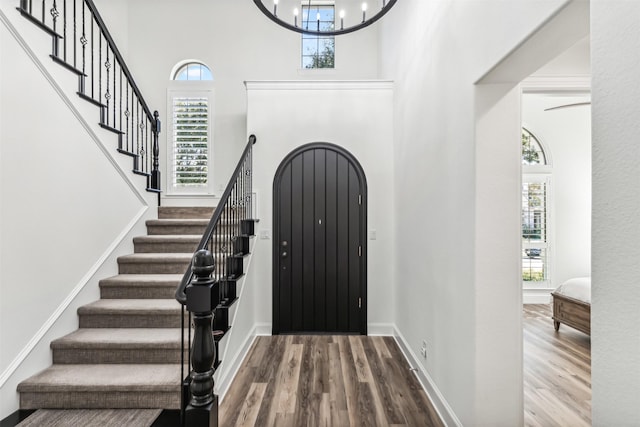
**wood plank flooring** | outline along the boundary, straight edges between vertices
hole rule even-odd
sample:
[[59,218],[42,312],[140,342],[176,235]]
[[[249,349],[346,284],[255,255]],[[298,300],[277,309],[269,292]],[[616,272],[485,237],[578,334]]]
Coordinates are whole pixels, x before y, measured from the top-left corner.
[[219,409],[220,426],[406,426],[439,427],[443,425],[431,403],[392,337],[279,335],[271,337],[258,337],[239,371]]
[[591,426],[591,376],[590,337],[565,325],[561,325],[559,332],[554,331],[551,305],[528,305],[524,306],[523,320],[524,328],[524,388],[525,426],[542,427],[569,426],[574,427]]

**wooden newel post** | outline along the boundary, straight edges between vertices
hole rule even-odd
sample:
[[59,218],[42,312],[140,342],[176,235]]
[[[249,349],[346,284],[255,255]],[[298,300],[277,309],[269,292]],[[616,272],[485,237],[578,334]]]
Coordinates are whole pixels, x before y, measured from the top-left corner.
[[185,419],[187,427],[218,427],[218,398],[213,392],[214,385],[213,376],[214,372],[213,365],[215,358],[215,347],[212,333],[213,311],[219,303],[219,284],[210,278],[215,268],[214,257],[210,251],[203,249],[195,253],[192,262],[192,270],[195,277],[185,290],[187,299],[186,306],[187,310],[193,313],[194,333],[191,356],[192,368],[190,390],[192,396],[189,404],[186,409]]

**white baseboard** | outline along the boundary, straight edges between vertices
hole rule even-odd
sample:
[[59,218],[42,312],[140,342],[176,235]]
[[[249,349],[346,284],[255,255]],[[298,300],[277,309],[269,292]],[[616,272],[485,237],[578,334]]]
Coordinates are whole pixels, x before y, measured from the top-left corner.
[[412,350],[401,333],[394,327],[393,335],[410,366],[414,369],[419,381],[433,404],[440,417],[446,426],[462,427],[462,424],[437,387]]
[[551,301],[551,297],[550,293],[554,289],[524,289],[523,292],[523,304],[549,304]]
[[395,328],[393,324],[387,323],[369,323],[367,326],[368,331],[367,335],[372,336],[394,336]]
[[255,326],[255,334],[258,336],[271,336],[272,334],[272,324],[270,323],[257,323]]
[[258,326],[255,326],[247,336],[242,345],[236,353],[230,363],[229,368],[224,376],[217,381],[217,387],[216,392],[218,395],[219,403],[221,403],[230,387],[250,349],[257,336],[256,331]]

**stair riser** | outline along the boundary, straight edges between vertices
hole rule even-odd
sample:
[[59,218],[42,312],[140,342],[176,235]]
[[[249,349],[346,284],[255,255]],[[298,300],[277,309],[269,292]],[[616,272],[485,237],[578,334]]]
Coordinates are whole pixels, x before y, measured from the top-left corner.
[[[209,219],[213,216],[214,210],[213,208],[199,207],[159,207],[158,214],[158,219]],[[244,216],[245,208],[226,208],[227,216],[240,218]]]
[[20,409],[37,409],[41,408],[60,409],[115,409],[148,408],[180,409],[180,400],[179,377],[176,381],[176,391],[150,391],[146,390],[128,391],[93,391],[71,392],[20,392]]
[[102,287],[100,293],[102,299],[169,299],[174,298],[177,286],[165,287],[137,287],[133,285],[128,286],[116,287]]
[[158,218],[161,219],[211,219],[215,208],[210,207],[163,207],[158,207]]
[[[180,363],[180,349],[155,349],[151,348],[137,349],[115,349],[104,348],[100,349],[53,349],[53,363],[56,364],[155,364]],[[185,350],[185,360],[188,360],[188,352]]]
[[134,252],[137,253],[193,253],[197,248],[199,242],[174,243],[154,242],[144,242],[142,243],[134,243]]
[[144,262],[138,263],[119,263],[119,274],[182,274],[189,268],[190,262],[165,262],[167,263],[154,262],[150,263]]
[[[198,238],[198,242],[134,242],[134,253],[194,253],[196,250],[200,242]],[[241,236],[236,242],[233,242],[234,252],[241,252],[245,250],[244,240]],[[232,243],[229,239],[222,241],[217,241],[214,246],[216,250],[218,250],[223,247],[227,247]]]
[[[206,225],[196,224],[147,224],[147,233],[150,235],[202,235],[206,229]],[[239,224],[230,225],[218,224],[218,230],[223,233],[229,232],[229,230],[233,230],[238,234],[240,230]]]
[[[150,312],[150,314],[130,315],[98,314],[80,314],[79,324],[81,328],[177,328],[181,327],[180,315],[176,313],[175,315],[158,315]],[[186,323],[186,315],[185,317],[185,325]]]

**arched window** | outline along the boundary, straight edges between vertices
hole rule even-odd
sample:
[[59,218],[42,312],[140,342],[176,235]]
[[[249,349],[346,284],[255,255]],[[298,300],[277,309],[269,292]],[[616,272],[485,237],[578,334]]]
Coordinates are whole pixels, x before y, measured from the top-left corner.
[[547,161],[545,153],[538,139],[530,132],[524,128],[522,130],[522,161],[523,165],[547,165]]
[[201,63],[197,62],[189,62],[184,64],[174,72],[173,80],[180,81],[209,81],[213,80],[213,75],[210,69],[205,65]]
[[522,202],[521,206],[522,218],[522,275],[525,287],[544,286],[550,282],[550,275],[550,217],[548,208],[550,195],[551,171],[548,158],[539,139],[529,130],[522,128],[522,135],[521,139],[522,147],[521,155],[522,159]]
[[170,113],[168,139],[168,179],[167,192],[173,194],[211,195],[213,191],[212,131],[213,127],[213,72],[201,62],[188,60],[177,64],[172,71],[168,92],[168,109]]

